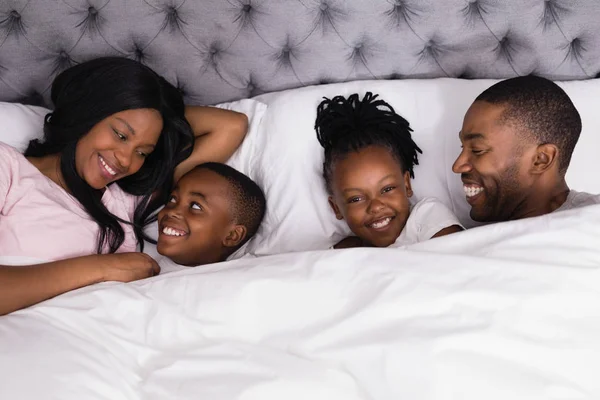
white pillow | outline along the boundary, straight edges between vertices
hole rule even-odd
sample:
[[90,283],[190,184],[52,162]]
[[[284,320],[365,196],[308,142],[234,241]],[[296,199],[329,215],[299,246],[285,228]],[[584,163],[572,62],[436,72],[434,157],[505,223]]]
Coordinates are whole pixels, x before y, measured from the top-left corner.
[[227,162],[227,164],[255,180],[256,174],[255,168],[257,163],[254,157],[258,151],[255,147],[257,142],[257,137],[261,134],[260,127],[263,117],[267,110],[267,105],[259,101],[250,99],[244,99],[238,101],[220,104],[213,106],[220,108],[234,111],[246,114],[248,118],[248,132],[242,144]]
[[25,105],[16,103],[0,102],[0,141],[10,145],[18,149],[22,152],[25,150],[30,140],[43,137],[43,124],[45,115],[51,111],[42,107]]
[[[477,95],[497,81],[487,80],[436,79],[432,80],[364,81],[309,87],[262,95],[255,98],[269,106],[254,145],[254,153],[247,156],[257,164],[251,174],[263,188],[267,196],[267,214],[261,230],[245,250],[254,256],[306,250],[324,249],[350,233],[343,221],[336,220],[327,203],[327,196],[322,177],[323,150],[317,141],[314,126],[317,106],[323,98],[371,91],[392,105],[398,113],[406,118],[414,130],[413,137],[425,154],[420,155],[413,182],[414,202],[425,196],[437,197],[454,211],[466,227],[476,225],[469,217],[469,207],[465,200],[460,177],[450,170],[460,150],[459,132],[465,112]],[[582,115],[584,129],[567,176],[572,189],[600,193],[600,179],[587,179],[598,164],[595,152],[600,146],[600,136],[595,133],[600,127],[600,113],[595,111],[596,100],[600,95],[600,80],[559,83],[569,94]]]

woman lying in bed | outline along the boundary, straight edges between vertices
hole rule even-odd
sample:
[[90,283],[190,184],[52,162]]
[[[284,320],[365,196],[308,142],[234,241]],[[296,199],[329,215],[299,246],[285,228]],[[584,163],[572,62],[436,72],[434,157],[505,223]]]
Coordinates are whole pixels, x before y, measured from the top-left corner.
[[24,154],[0,142],[0,256],[23,256],[51,262],[22,267],[0,265],[0,315],[12,312],[74,289],[104,281],[133,281],[157,274],[160,268],[151,257],[136,251],[147,238],[142,230],[152,219],[153,212],[166,201],[172,183],[196,165],[207,161],[224,162],[232,155],[244,138],[248,124],[246,115],[210,107],[186,107],[178,90],[150,69],[137,62],[122,58],[101,58],[80,64],[61,73],[53,82],[51,96],[55,110],[45,118],[43,141],[32,140]]

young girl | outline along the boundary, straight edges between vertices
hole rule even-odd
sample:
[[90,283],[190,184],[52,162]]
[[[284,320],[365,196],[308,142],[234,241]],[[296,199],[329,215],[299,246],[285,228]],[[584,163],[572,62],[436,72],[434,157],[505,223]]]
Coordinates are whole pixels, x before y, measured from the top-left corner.
[[414,178],[413,166],[418,164],[418,154],[422,152],[412,139],[408,122],[394,111],[390,105],[368,92],[361,101],[356,93],[348,97],[337,96],[330,100],[326,98],[318,107],[315,127],[317,137],[325,152],[323,174],[329,195],[329,203],[338,220],[344,219],[355,236],[347,238],[336,244],[334,248],[370,246],[381,247],[406,245],[457,232],[463,229],[455,216],[444,204],[433,198],[426,198],[411,206],[409,199],[413,194],[410,178]]
[[66,70],[54,80],[51,91],[54,110],[45,117],[43,140],[32,140],[24,154],[0,142],[0,256],[23,256],[52,262],[23,267],[0,265],[0,315],[31,305],[65,292],[101,281],[131,281],[158,274],[158,265],[151,257],[135,251],[143,249],[145,225],[152,221],[154,211],[166,202],[173,181],[202,162],[227,160],[243,140],[247,127],[246,115],[209,107],[186,107],[178,90],[148,67],[127,58],[106,57],[82,63]]

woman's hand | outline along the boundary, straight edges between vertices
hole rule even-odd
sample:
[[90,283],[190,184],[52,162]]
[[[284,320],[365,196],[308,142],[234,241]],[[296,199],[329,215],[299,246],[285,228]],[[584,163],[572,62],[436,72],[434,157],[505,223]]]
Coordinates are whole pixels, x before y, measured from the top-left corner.
[[132,253],[119,253],[102,255],[98,255],[98,264],[101,269],[102,281],[110,281],[129,282],[154,276],[160,274],[160,268],[156,261],[151,257],[144,253],[130,252]]

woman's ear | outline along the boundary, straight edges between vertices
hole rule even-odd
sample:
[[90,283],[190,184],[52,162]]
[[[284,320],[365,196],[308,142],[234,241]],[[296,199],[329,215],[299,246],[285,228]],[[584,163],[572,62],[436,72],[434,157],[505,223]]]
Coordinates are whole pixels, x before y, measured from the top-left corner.
[[243,225],[234,225],[222,242],[225,247],[231,247],[233,248],[237,246],[245,239],[247,234],[247,228]]
[[542,144],[537,147],[534,157],[531,170],[533,174],[540,174],[548,170],[553,166],[558,164],[559,151],[556,145],[552,144]]
[[413,196],[413,191],[411,185],[411,179],[410,174],[407,170],[405,173],[404,171],[404,181],[405,189],[406,193],[409,198]]
[[338,220],[343,220],[343,216],[340,210],[332,196],[329,196],[328,199],[329,204],[335,215]]

